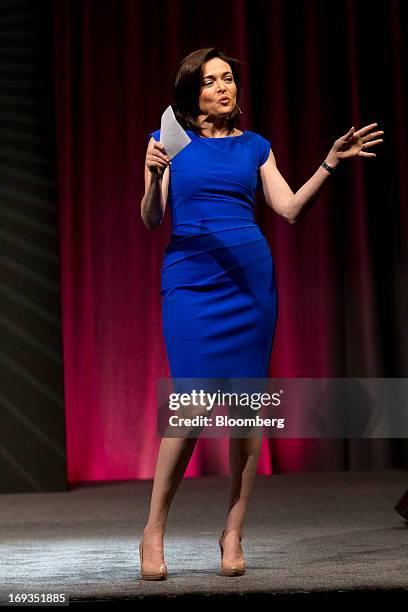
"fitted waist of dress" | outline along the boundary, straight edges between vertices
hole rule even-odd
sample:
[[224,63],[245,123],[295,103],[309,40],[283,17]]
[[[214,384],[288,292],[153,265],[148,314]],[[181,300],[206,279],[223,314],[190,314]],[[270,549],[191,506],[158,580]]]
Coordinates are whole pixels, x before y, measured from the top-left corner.
[[211,229],[205,228],[201,228],[201,231],[196,231],[196,228],[191,228],[192,232],[184,231],[188,228],[173,227],[169,242],[166,247],[166,249],[172,246],[177,246],[187,242],[191,243],[192,241],[196,242],[211,236],[217,237],[221,240],[228,238],[228,240],[237,238],[238,242],[245,242],[249,230],[259,232],[261,231],[259,225],[255,223],[250,224],[237,226],[213,228]]
[[210,232],[191,235],[178,235],[173,233],[169,242],[165,249],[163,261],[162,271],[175,264],[190,262],[195,258],[200,256],[211,257],[217,253],[228,252],[235,249],[246,248],[251,244],[253,248],[257,245],[263,250],[269,251],[269,246],[267,241],[259,226],[256,224],[248,226],[243,226],[239,228],[229,228],[215,232]]
[[255,221],[253,215],[226,215],[220,214],[216,215],[198,215],[194,218],[186,219],[180,214],[172,213],[172,233],[176,236],[189,236],[200,235],[222,231],[243,229],[250,227],[260,227]]

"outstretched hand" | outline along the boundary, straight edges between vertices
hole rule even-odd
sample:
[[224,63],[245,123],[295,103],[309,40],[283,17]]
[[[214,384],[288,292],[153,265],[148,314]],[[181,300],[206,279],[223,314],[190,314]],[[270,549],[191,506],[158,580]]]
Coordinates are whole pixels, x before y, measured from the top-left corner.
[[342,136],[334,143],[331,151],[334,157],[341,159],[349,158],[357,156],[364,157],[376,157],[376,154],[367,152],[366,150],[384,141],[382,139],[370,140],[374,137],[385,133],[381,131],[370,132],[378,124],[374,123],[363,127],[356,132],[354,126],[349,130],[349,132]]

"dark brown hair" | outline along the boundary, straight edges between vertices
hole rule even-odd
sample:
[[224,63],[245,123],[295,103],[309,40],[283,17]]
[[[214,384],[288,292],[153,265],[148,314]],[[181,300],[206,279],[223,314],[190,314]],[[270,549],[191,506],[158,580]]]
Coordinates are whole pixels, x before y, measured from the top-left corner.
[[242,92],[241,81],[239,71],[239,66],[242,62],[213,47],[208,47],[194,51],[185,57],[179,64],[173,78],[173,92],[174,102],[172,106],[176,119],[184,129],[190,129],[199,135],[203,135],[197,119],[198,115],[203,113],[199,107],[199,98],[202,87],[204,64],[209,60],[215,57],[222,59],[230,65],[233,75],[237,90],[236,103],[237,104],[226,120],[227,129],[229,133],[239,122],[239,112],[238,108]]

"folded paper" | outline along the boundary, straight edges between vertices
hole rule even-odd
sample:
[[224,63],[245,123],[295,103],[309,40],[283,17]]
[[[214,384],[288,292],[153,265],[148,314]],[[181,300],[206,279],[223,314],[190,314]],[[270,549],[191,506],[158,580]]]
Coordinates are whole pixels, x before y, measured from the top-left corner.
[[160,142],[164,145],[167,154],[171,159],[191,142],[191,139],[176,119],[171,105],[169,105],[162,115],[161,120]]

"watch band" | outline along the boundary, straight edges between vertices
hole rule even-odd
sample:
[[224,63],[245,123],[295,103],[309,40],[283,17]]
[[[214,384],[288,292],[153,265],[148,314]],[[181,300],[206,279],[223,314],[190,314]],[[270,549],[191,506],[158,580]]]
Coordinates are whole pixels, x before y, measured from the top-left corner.
[[327,161],[323,161],[323,163],[321,164],[323,168],[329,172],[332,176],[335,172],[335,167],[330,166],[325,162]]

